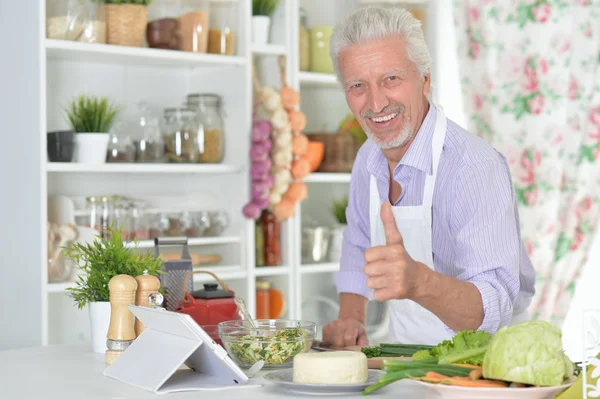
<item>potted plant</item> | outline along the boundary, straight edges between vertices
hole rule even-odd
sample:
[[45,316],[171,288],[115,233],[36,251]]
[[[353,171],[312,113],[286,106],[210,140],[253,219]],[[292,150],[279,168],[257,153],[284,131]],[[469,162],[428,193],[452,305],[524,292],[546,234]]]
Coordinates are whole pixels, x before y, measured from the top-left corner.
[[252,14],[252,40],[254,44],[265,44],[269,42],[269,35],[271,23],[271,17],[281,0],[253,0],[252,7],[253,5]]
[[100,98],[81,95],[74,99],[66,110],[67,118],[73,130],[76,134],[75,139],[76,146],[75,153],[75,162],[90,164],[100,164],[105,162],[109,139],[110,138],[108,133],[114,122],[116,116],[119,111],[117,107],[111,104],[107,98]]
[[140,47],[144,46],[145,35],[148,16],[148,6],[153,0],[105,0],[106,6],[105,14],[107,33],[107,43],[111,44],[127,46]]
[[332,230],[330,242],[330,248],[329,257],[331,262],[338,262],[341,258],[343,235],[344,231],[347,226],[346,214],[346,210],[348,203],[348,196],[338,201],[334,201],[331,208],[337,224]]
[[[122,274],[130,275],[134,277],[141,275],[146,271],[150,275],[158,276],[161,272],[162,262],[161,257],[154,257],[150,252],[142,253],[137,252],[136,245],[129,245],[122,240],[122,230],[110,228],[105,237],[98,235],[94,242],[75,243],[71,246],[64,248],[64,258],[74,262],[81,269],[76,282],[76,287],[66,289],[67,293],[75,302],[80,310],[87,306],[89,310],[93,352],[104,353],[106,349],[106,336],[110,322],[110,295],[108,284],[112,277]],[[137,240],[132,243],[137,244]]]

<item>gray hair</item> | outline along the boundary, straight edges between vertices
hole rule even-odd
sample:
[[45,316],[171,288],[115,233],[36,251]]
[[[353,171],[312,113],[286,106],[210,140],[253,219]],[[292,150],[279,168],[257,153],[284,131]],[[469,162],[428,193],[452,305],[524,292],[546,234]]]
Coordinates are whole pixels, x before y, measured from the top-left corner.
[[339,66],[339,54],[342,49],[359,43],[398,35],[405,38],[408,58],[415,66],[422,78],[430,73],[431,59],[421,26],[420,21],[413,16],[410,12],[402,8],[396,7],[385,8],[367,7],[356,10],[342,21],[334,30],[330,40],[330,54],[338,80],[342,83],[342,78]]

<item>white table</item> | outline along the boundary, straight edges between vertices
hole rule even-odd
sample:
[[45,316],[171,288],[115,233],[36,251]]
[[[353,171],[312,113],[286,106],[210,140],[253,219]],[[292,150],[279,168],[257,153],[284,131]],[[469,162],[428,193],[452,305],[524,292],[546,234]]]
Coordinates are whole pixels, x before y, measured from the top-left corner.
[[[261,372],[253,379],[265,384],[260,388],[237,389],[218,391],[202,391],[157,395],[103,376],[105,366],[103,354],[93,353],[88,347],[74,346],[47,346],[45,347],[0,351],[0,398],[14,399],[21,398],[79,398],[104,398],[117,399],[158,398],[162,397],[175,399],[200,398],[220,399],[245,397],[250,399],[286,397],[320,397],[316,395],[304,396],[290,394],[262,378],[265,372]],[[425,398],[429,399],[440,398],[435,392],[408,381],[399,381],[365,397],[358,394],[353,397],[391,398],[395,399],[408,398],[412,399]]]

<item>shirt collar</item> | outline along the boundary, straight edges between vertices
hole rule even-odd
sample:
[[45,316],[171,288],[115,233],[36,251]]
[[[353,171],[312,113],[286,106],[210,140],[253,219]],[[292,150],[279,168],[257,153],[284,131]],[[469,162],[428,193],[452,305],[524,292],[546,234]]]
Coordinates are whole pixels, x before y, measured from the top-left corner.
[[[399,163],[396,167],[395,173],[400,165],[410,166],[426,173],[431,174],[432,166],[432,139],[435,128],[436,116],[437,112],[434,105],[430,103],[428,112],[419,129],[413,141]],[[387,162],[380,146],[374,145],[367,162],[367,169],[370,174],[374,175],[378,178],[387,178]]]

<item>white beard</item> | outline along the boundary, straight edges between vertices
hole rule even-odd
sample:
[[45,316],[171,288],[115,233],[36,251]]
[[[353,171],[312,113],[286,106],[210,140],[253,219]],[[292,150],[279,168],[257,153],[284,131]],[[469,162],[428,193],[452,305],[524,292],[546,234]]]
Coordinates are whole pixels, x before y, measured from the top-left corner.
[[384,141],[377,135],[372,133],[372,131],[366,126],[365,133],[368,138],[375,142],[381,149],[390,149],[400,147],[405,145],[413,137],[414,133],[411,125],[408,119],[403,126],[400,134],[395,137],[390,141]]

